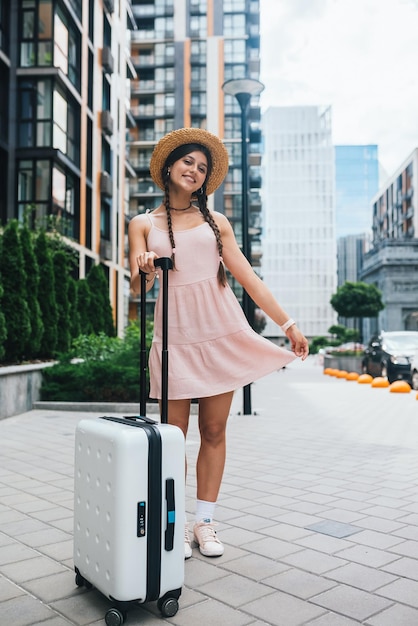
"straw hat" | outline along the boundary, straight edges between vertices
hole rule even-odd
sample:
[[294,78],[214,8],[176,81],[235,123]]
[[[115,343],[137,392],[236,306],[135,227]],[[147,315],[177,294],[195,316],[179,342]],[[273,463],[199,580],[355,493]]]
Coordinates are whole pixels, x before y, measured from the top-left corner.
[[208,131],[198,128],[182,128],[171,132],[164,136],[157,144],[152,154],[150,164],[150,172],[153,180],[161,189],[165,189],[162,175],[162,171],[170,154],[178,147],[182,145],[191,143],[203,145],[209,150],[212,160],[212,170],[206,182],[206,191],[208,196],[214,192],[222,183],[228,171],[228,164],[229,160],[228,153],[224,145],[218,137]]

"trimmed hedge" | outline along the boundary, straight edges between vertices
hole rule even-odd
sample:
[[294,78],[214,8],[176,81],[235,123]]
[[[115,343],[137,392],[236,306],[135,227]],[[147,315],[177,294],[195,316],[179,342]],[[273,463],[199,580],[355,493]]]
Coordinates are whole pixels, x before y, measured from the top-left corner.
[[70,363],[60,363],[44,370],[41,391],[41,399],[45,401],[86,402],[139,402],[139,367],[127,366],[121,366],[108,361],[93,361],[74,364]]

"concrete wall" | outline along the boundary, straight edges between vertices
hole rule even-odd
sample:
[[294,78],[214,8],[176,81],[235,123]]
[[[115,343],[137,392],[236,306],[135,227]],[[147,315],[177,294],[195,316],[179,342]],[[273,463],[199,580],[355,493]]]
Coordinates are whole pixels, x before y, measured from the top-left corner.
[[37,364],[0,367],[0,419],[26,412],[32,409],[34,402],[40,399],[40,390],[42,379],[42,370],[46,367],[50,367],[52,363]]

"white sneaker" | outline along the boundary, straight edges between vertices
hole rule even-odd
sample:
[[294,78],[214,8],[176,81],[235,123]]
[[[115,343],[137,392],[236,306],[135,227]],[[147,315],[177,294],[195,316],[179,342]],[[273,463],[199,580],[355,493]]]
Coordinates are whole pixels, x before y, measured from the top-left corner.
[[189,559],[192,555],[191,540],[190,538],[188,525],[186,522],[185,527],[184,543],[185,555],[185,560]]
[[194,525],[194,534],[195,540],[199,547],[199,549],[202,555],[210,557],[214,557],[221,556],[224,552],[224,547],[217,537],[214,527],[216,524],[207,520],[203,520]]

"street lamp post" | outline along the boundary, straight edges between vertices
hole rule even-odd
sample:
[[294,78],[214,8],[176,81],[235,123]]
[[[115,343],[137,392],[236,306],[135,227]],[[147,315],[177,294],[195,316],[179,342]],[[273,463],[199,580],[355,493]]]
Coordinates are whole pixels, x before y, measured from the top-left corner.
[[[251,243],[249,228],[249,208],[248,197],[249,187],[248,164],[248,115],[251,98],[260,94],[264,90],[264,85],[256,79],[244,78],[242,79],[234,79],[226,81],[222,86],[224,93],[235,97],[240,105],[241,113],[241,159],[242,181],[242,250],[249,263],[252,264]],[[251,326],[253,322],[253,315],[254,309],[250,298],[244,288],[242,300],[242,308]],[[251,385],[249,384],[243,388],[243,413],[246,415],[252,413],[251,402]]]

